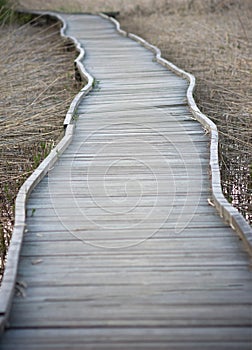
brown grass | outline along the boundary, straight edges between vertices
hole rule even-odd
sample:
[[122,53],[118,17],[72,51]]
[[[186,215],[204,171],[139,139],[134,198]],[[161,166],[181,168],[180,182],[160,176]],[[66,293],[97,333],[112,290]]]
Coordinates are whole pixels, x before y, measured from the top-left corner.
[[252,55],[252,26],[251,19],[252,9],[251,2],[245,1],[184,1],[184,5],[176,8],[169,6],[169,2],[163,2],[158,12],[152,13],[140,8],[134,13],[130,12],[122,15],[120,19],[123,27],[130,31],[138,34],[161,48],[164,57],[196,76],[197,86],[195,95],[199,106],[203,112],[217,123],[220,134],[220,160],[223,190],[228,200],[240,210],[250,223],[252,223],[252,121],[251,115],[252,109],[251,89]]
[[65,44],[59,34],[59,24],[54,22],[47,25],[40,21],[40,25],[25,25],[21,27],[14,25],[1,28],[0,43],[0,74],[1,86],[0,119],[1,132],[0,143],[0,194],[1,198],[0,215],[0,268],[4,260],[11,235],[14,217],[14,202],[18,190],[24,181],[39,164],[63,134],[63,121],[67,110],[74,96],[80,88],[74,80],[74,61],[76,54],[74,50],[67,52]]

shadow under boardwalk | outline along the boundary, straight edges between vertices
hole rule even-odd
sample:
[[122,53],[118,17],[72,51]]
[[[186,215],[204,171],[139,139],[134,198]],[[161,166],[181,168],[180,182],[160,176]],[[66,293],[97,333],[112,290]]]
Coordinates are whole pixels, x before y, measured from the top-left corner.
[[8,327],[2,338],[1,349],[219,349],[251,349],[251,273],[249,269],[249,258],[237,235],[225,225],[207,201],[210,191],[208,167],[209,151],[209,140],[200,124],[193,119],[186,103],[187,82],[153,61],[153,54],[131,39],[120,36],[112,23],[98,16],[84,15],[63,15],[68,25],[67,34],[77,38],[86,51],[85,67],[95,78],[94,89],[81,103],[78,109],[78,119],[73,141],[49,173],[34,190],[27,204],[27,227],[22,248],[18,274],[18,291],[14,298]]

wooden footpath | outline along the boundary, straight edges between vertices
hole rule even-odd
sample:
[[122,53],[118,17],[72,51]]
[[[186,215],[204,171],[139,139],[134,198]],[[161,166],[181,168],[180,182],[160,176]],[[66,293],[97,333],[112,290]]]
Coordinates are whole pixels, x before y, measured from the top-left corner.
[[76,38],[85,49],[85,68],[94,78],[92,91],[82,99],[74,116],[76,126],[72,142],[32,192],[26,204],[26,227],[19,261],[16,290],[7,326],[0,343],[2,350],[87,349],[252,349],[252,281],[249,255],[237,234],[225,224],[209,201],[211,194],[209,175],[209,138],[202,127],[192,116],[186,100],[187,82],[156,62],[152,53],[132,39],[119,35],[113,23],[98,15],[62,15],[67,24],[66,34]]

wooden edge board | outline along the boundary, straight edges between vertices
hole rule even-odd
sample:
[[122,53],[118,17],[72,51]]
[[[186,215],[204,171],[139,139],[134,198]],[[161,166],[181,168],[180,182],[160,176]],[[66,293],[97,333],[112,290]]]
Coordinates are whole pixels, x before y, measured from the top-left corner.
[[210,157],[209,162],[211,178],[212,197],[211,201],[214,205],[220,216],[224,221],[228,223],[233,230],[235,230],[244,243],[249,254],[252,255],[252,229],[241,214],[227,201],[222,192],[220,175],[218,151],[218,130],[216,124],[200,111],[194,99],[193,94],[196,84],[196,80],[193,75],[179,68],[175,65],[162,57],[161,50],[157,47],[149,43],[142,38],[132,33],[128,33],[120,28],[120,23],[115,18],[107,16],[103,13],[98,14],[103,18],[111,21],[115,25],[116,29],[122,36],[130,38],[140,43],[140,44],[154,53],[156,61],[162,65],[188,81],[189,85],[187,91],[187,99],[189,107],[195,119],[201,123],[203,127],[210,135]]
[[41,181],[71,142],[73,137],[74,129],[73,123],[76,111],[81,100],[86,95],[92,90],[93,84],[93,78],[86,70],[81,60],[84,58],[85,52],[76,38],[66,35],[67,24],[63,17],[58,13],[39,11],[23,11],[26,13],[31,13],[40,16],[49,16],[57,19],[63,24],[60,31],[61,37],[72,40],[76,48],[79,52],[79,56],[75,59],[74,63],[80,74],[87,82],[87,83],[75,97],[71,103],[66,115],[63,125],[65,129],[65,133],[63,137],[60,141],[43,161],[23,184],[18,193],[15,203],[15,222],[12,237],[8,251],[7,259],[4,273],[0,289],[0,333],[2,333],[6,326],[11,308],[12,299],[15,291],[16,280],[20,253],[24,233],[26,225],[26,212],[25,208],[28,197],[36,185]]

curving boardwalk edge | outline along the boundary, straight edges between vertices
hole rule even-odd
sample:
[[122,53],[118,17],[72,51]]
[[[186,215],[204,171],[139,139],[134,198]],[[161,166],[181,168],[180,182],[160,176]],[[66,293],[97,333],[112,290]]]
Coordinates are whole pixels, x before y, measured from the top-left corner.
[[[66,115],[64,122],[65,134],[62,139],[33,173],[25,182],[20,189],[15,202],[15,223],[11,243],[9,248],[7,261],[0,291],[0,332],[4,330],[10,311],[12,299],[15,289],[16,280],[19,256],[26,225],[25,221],[26,217],[25,208],[27,199],[34,188],[47,173],[71,142],[74,130],[74,125],[72,124],[76,110],[82,98],[92,90],[94,78],[86,71],[81,61],[86,53],[76,38],[65,35],[67,24],[59,13],[36,11],[30,11],[36,15],[43,15],[55,17],[62,22],[63,25],[60,32],[62,37],[73,41],[79,54],[75,61],[75,65],[82,77],[87,80],[87,84],[80,91],[73,100]],[[236,231],[244,242],[249,253],[252,254],[252,230],[246,221],[238,211],[228,203],[223,194],[221,189],[220,174],[218,162],[218,131],[216,125],[199,110],[193,97],[193,93],[195,86],[195,77],[191,74],[184,71],[165,59],[161,57],[161,51],[156,47],[150,44],[139,36],[121,30],[119,22],[114,19],[103,14],[100,14],[101,17],[113,22],[117,30],[121,35],[126,36],[138,42],[154,53],[157,62],[189,81],[187,96],[188,104],[195,119],[199,121],[210,135],[210,168],[212,192],[212,200],[221,217]]]
[[154,53],[156,61],[165,67],[171,70],[176,74],[189,81],[189,84],[187,92],[187,99],[189,107],[195,119],[200,122],[206,131],[206,132],[210,134],[210,161],[209,159],[211,181],[212,195],[211,200],[219,214],[223,219],[226,222],[235,230],[243,241],[249,253],[252,255],[252,229],[241,214],[227,201],[222,192],[220,174],[218,152],[218,130],[216,124],[200,111],[194,99],[193,94],[196,83],[195,77],[191,74],[179,68],[175,65],[161,56],[161,50],[157,47],[149,43],[142,38],[132,33],[128,33],[120,28],[120,23],[115,19],[104,14],[100,14],[100,16],[113,22],[117,30],[121,35],[126,36],[136,41]]
[[35,187],[49,171],[60,156],[68,146],[71,143],[74,131],[74,126],[73,122],[76,110],[82,98],[92,90],[93,86],[93,77],[86,71],[84,66],[81,61],[86,53],[76,38],[66,35],[67,24],[63,18],[57,13],[38,11],[30,11],[29,13],[40,16],[49,16],[54,17],[59,20],[62,24],[60,32],[61,36],[65,39],[69,39],[73,41],[79,54],[74,63],[80,74],[87,82],[87,83],[74,98],[66,114],[63,124],[65,131],[63,138],[60,141],[24,183],[19,190],[15,203],[15,222],[11,242],[9,247],[5,269],[0,289],[0,333],[2,332],[7,324],[7,322],[11,307],[12,298],[14,294],[16,281],[19,258],[23,237],[26,227],[26,203],[30,194]]

